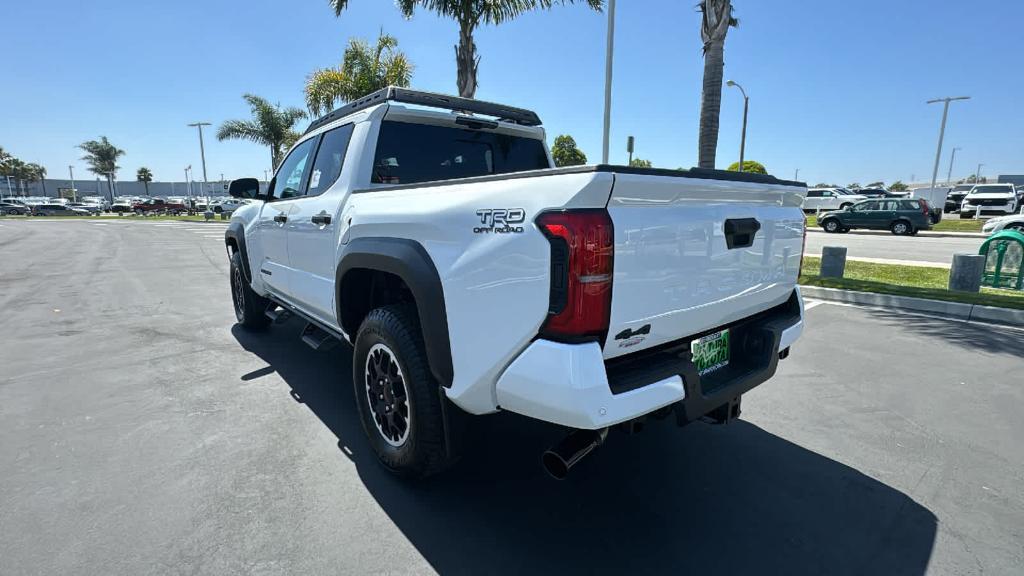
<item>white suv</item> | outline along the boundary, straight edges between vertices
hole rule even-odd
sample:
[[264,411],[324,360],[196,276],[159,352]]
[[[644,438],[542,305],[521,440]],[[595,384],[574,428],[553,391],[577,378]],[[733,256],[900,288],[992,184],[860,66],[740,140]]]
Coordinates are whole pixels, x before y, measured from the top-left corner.
[[868,199],[866,196],[851,193],[845,189],[837,188],[814,188],[808,190],[802,204],[803,211],[827,211],[842,210],[860,201]]
[[1003,184],[985,184],[975,185],[965,197],[960,208],[961,217],[970,217],[976,214],[980,206],[981,214],[1012,214],[1016,212],[1018,207],[1018,197],[1014,184],[1005,183]]

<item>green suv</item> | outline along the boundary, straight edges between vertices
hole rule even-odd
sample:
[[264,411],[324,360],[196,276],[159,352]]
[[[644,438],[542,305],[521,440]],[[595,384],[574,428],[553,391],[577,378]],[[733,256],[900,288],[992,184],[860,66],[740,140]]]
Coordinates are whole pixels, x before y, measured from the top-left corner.
[[888,230],[897,235],[912,235],[923,229],[927,230],[931,228],[930,208],[924,199],[902,199],[885,198],[862,201],[843,210],[824,213],[818,218],[818,223],[828,233],[844,233],[856,228]]

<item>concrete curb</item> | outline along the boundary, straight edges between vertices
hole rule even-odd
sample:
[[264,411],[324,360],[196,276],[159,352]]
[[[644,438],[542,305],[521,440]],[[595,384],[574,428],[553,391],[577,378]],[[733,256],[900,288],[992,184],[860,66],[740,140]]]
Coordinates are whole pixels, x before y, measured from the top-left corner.
[[958,319],[1012,326],[1024,326],[1024,310],[1005,308],[894,295],[801,285],[801,292],[804,297],[815,299],[931,313]]
[[[987,238],[989,235],[979,232],[948,232],[922,231],[918,233],[918,237],[951,238]],[[891,236],[891,232],[878,230],[851,230],[846,234],[861,235],[874,235]],[[814,233],[829,234],[821,229],[816,227],[808,227],[808,233]]]

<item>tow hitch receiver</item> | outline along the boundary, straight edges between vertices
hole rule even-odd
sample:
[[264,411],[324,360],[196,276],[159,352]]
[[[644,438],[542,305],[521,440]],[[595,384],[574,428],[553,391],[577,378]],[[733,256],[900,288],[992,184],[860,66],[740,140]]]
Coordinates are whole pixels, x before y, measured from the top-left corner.
[[704,417],[712,424],[728,424],[741,415],[741,400],[742,396],[737,396],[726,403],[713,410]]

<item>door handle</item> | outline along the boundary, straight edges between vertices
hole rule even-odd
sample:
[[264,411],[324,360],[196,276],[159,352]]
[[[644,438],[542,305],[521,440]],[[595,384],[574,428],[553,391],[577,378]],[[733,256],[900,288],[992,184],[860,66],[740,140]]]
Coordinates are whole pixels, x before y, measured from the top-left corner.
[[274,216],[273,220],[278,223],[283,223],[287,222],[287,215],[283,214],[278,214]]
[[327,225],[331,223],[331,216],[325,213],[312,215],[311,219],[312,223],[319,225]]

